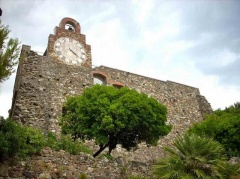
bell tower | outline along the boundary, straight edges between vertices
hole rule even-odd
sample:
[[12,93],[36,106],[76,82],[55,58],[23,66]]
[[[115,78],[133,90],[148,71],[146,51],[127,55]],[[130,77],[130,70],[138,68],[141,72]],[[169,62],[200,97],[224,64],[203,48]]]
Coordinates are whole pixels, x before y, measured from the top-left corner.
[[46,55],[59,62],[68,64],[69,65],[73,65],[82,66],[90,68],[92,67],[91,52],[91,46],[86,44],[86,40],[85,35],[81,34],[81,30],[80,26],[78,22],[71,18],[66,17],[62,19],[59,25],[59,27],[55,27],[55,29],[54,34],[50,34],[48,41],[48,46]]

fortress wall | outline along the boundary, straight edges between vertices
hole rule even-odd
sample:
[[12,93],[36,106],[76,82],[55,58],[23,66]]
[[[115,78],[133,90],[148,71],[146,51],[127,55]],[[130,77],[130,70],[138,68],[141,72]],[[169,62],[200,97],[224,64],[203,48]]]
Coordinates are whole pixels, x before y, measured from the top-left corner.
[[55,62],[51,59],[47,57],[38,55],[33,52],[29,50],[25,56],[21,62],[19,66],[21,73],[17,74],[16,81],[20,81],[15,87],[13,92],[17,94],[13,100],[12,110],[10,116],[14,119],[28,125],[39,128],[49,131],[60,133],[60,128],[58,124],[59,118],[61,115],[63,102],[64,102],[67,96],[81,93],[84,87],[89,86],[93,84],[93,79],[90,73],[91,69],[82,67],[68,66],[64,64],[60,64]]
[[15,81],[14,92],[13,90],[14,95],[12,104],[12,108],[10,112],[10,116],[15,120],[31,125],[35,127],[40,126],[45,126],[44,113],[44,108],[43,101],[41,97],[42,95],[38,89],[38,82],[35,77],[37,76],[41,66],[39,59],[38,61],[39,56],[35,53],[30,51],[30,46],[23,46],[20,60]]
[[101,66],[94,69],[95,70],[101,72],[106,75],[106,80],[108,85],[116,83],[123,84],[128,87],[135,89],[140,92],[143,92],[153,97],[166,106],[168,110],[167,118],[169,123],[173,125],[172,131],[168,135],[161,138],[158,143],[158,147],[148,147],[144,144],[141,144],[139,149],[133,152],[127,152],[123,149],[119,147],[117,152],[113,151],[114,156],[127,156],[130,160],[145,161],[153,160],[164,155],[163,150],[163,146],[167,146],[171,145],[177,135],[178,136],[184,133],[193,123],[201,121],[203,118],[204,112],[209,114],[212,110],[210,105],[204,97],[200,95],[199,89],[185,85],[169,81],[163,81],[146,77],[139,75],[103,66]]
[[141,144],[139,150],[132,152],[127,152],[120,147],[112,152],[114,156],[127,156],[128,160],[133,160],[145,162],[163,156],[163,151],[162,147],[171,145],[175,137],[185,132],[190,125],[203,119],[203,115],[212,111],[210,105],[205,98],[200,93],[198,89],[193,87],[169,81],[163,81],[103,66],[97,67],[93,69],[89,68],[70,65],[58,62],[46,56],[41,56],[30,50],[30,46],[23,46],[21,57],[22,59],[19,65],[15,83],[12,107],[10,117],[25,124],[48,131],[51,131],[60,134],[59,118],[62,112],[62,106],[67,96],[71,96],[77,94],[81,94],[84,88],[93,85],[93,76],[97,73],[106,77],[106,81],[107,85],[112,85],[116,84],[121,86],[126,86],[153,97],[166,106],[168,110],[168,123],[172,124],[173,128],[170,134],[160,139],[157,147],[148,147],[144,144]]
[[[123,84],[128,87],[135,89],[140,92],[143,92],[153,97],[163,104],[168,108],[168,119],[170,123],[177,126],[181,125],[181,126],[178,132],[181,132],[192,123],[202,120],[202,112],[207,112],[211,110],[211,106],[201,102],[201,99],[206,99],[200,95],[198,88],[196,88],[181,84],[169,81],[163,81],[143,76],[111,68],[103,66],[101,66],[94,69],[95,70],[104,72],[107,78],[108,86],[114,83],[118,83]],[[199,110],[203,108],[209,110]],[[203,107],[200,105],[206,105]]]

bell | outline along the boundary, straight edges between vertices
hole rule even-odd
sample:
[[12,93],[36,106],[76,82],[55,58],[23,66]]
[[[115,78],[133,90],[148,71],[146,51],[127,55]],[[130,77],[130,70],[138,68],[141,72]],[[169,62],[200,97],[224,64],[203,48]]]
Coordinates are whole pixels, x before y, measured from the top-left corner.
[[73,31],[74,30],[70,25],[68,29],[69,31]]

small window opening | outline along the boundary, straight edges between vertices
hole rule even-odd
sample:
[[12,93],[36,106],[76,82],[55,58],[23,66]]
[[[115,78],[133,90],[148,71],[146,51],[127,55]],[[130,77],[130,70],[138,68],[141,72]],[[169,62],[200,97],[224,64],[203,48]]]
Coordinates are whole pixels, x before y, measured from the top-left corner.
[[95,84],[106,85],[107,84],[106,79],[106,77],[100,74],[94,74],[93,77],[94,86]]
[[73,24],[69,23],[67,23],[66,22],[65,27],[66,30],[75,32],[75,28]]

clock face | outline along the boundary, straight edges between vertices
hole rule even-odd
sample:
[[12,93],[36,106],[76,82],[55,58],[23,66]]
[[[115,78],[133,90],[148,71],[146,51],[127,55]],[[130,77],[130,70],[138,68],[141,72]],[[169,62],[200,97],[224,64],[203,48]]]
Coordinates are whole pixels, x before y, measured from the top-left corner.
[[55,52],[61,60],[65,62],[66,63],[75,65],[76,64],[80,64],[85,61],[87,57],[86,52],[83,45],[79,42],[71,38],[67,37],[61,37],[56,40],[54,46]]

